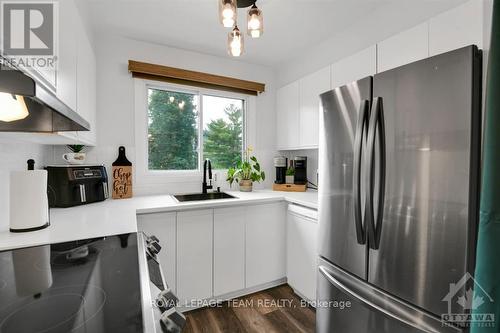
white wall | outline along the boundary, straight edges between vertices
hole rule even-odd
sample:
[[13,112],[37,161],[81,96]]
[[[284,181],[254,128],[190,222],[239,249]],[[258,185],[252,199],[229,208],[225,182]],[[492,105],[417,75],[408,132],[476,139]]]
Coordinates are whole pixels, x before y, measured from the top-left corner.
[[[274,155],[275,137],[275,72],[270,68],[236,61],[228,57],[218,57],[115,36],[96,36],[97,80],[97,147],[92,149],[89,153],[89,163],[105,163],[108,168],[116,158],[118,146],[122,145],[126,147],[129,159],[134,163],[135,159],[134,116],[134,81],[127,69],[129,59],[228,76],[265,83],[267,91],[256,98],[256,114],[249,117],[254,117],[256,125],[249,129],[248,135],[248,142],[254,146],[256,155],[262,163],[268,175],[273,175],[272,159]],[[188,182],[135,186],[134,194],[171,193],[201,191],[201,178]],[[262,186],[270,187],[271,179],[268,179]]]
[[9,139],[0,138],[0,222],[0,232],[8,230],[9,226],[9,186],[10,188],[9,179],[10,171],[17,170],[24,170],[27,166],[26,161],[29,159],[34,159],[36,163],[35,168],[40,169],[44,167],[51,156],[52,150],[52,146],[46,146],[30,143],[21,142]]

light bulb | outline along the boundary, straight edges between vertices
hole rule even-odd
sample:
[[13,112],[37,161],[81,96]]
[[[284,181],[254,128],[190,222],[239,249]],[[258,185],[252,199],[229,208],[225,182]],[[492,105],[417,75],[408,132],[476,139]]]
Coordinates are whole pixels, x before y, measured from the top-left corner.
[[236,0],[219,0],[219,15],[220,21],[224,27],[229,28],[233,27],[235,23],[237,11],[236,2]]
[[229,54],[235,57],[238,57],[242,55],[244,46],[243,36],[237,26],[236,25],[232,32],[231,31],[228,35],[228,50]]
[[230,18],[232,19],[234,15],[234,12],[232,6],[231,8],[231,4],[228,4],[224,5],[224,10],[223,8],[222,14],[223,18],[227,19]]
[[248,11],[247,16],[247,34],[253,38],[259,38],[263,33],[263,14],[261,10],[254,4]]
[[234,20],[233,18],[224,18],[222,22],[223,22],[223,26],[227,28],[229,28],[233,26],[235,21]]
[[248,28],[252,30],[256,30],[260,28],[260,20],[259,20],[257,15],[256,14],[252,14],[254,15],[251,15],[251,18],[248,23]]
[[252,38],[259,38],[261,35],[260,30],[252,30],[250,33]]
[[10,93],[0,93],[0,121],[9,122],[19,120],[26,118],[29,114],[25,101],[23,96],[8,94]]
[[231,51],[231,55],[235,57],[237,57],[241,56],[241,48],[237,48],[239,49],[232,49]]

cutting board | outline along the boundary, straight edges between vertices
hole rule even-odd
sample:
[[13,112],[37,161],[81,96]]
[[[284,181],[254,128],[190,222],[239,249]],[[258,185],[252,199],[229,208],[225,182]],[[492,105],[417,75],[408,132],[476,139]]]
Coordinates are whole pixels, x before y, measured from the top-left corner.
[[296,192],[304,192],[308,189],[307,188],[306,184],[273,184],[273,191],[277,191]]

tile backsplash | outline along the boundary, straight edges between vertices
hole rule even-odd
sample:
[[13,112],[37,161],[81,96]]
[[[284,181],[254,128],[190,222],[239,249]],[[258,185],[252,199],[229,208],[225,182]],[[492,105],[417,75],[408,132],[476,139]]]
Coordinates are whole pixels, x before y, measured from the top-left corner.
[[0,231],[8,230],[9,226],[9,207],[10,203],[9,198],[9,179],[10,171],[17,170],[24,170],[27,166],[26,161],[29,159],[34,159],[36,163],[34,168],[41,169],[51,160],[53,153],[53,146],[41,145],[32,143],[22,142],[5,137],[1,137],[0,140],[0,221]]

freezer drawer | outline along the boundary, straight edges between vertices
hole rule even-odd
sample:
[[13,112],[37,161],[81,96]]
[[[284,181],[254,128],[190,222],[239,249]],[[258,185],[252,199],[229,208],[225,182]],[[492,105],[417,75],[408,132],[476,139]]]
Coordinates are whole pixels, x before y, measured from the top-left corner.
[[439,318],[434,317],[375,288],[371,285],[336,267],[320,258],[317,281],[318,302],[316,308],[316,333],[385,333],[389,332],[408,333],[435,332],[452,333],[463,332],[457,328],[443,326]]

